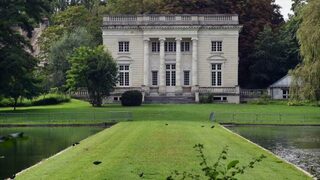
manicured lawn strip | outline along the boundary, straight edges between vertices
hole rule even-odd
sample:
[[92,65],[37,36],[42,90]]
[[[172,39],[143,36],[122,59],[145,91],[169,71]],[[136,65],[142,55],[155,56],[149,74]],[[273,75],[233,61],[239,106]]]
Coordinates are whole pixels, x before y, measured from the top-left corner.
[[[55,157],[45,161],[39,165],[28,170],[18,176],[17,179],[142,179],[137,175],[144,172],[144,178],[151,179],[165,179],[174,170],[193,172],[202,174],[200,170],[199,161],[197,154],[193,148],[194,144],[201,143],[205,145],[205,153],[211,163],[214,163],[225,144],[229,146],[229,161],[236,159],[240,160],[241,164],[246,164],[253,158],[263,154],[267,156],[262,162],[256,165],[254,169],[249,169],[245,174],[237,176],[240,179],[288,179],[292,180],[299,179],[311,179],[301,172],[296,170],[293,166],[285,163],[274,156],[249,143],[218,126],[212,129],[210,122],[192,122],[168,121],[168,126],[165,125],[166,121],[141,121],[137,122],[122,122],[114,126],[88,138],[80,142],[80,144]],[[103,162],[99,165],[94,165],[93,162],[98,160]]]
[[[92,108],[89,103],[73,99],[71,103],[66,103],[61,105],[49,106],[26,107],[20,108],[14,113],[52,113],[52,116],[58,116],[50,119],[49,117],[34,116],[27,119],[23,117],[19,118],[10,118],[0,117],[0,123],[41,123],[45,122],[62,123],[68,124],[77,122],[80,123],[93,122],[92,119],[93,113],[100,114],[107,114],[111,111],[123,111],[132,112],[134,121],[166,120],[183,121],[208,121],[210,112],[216,112],[216,118],[221,122],[251,123],[256,124],[320,124],[320,107],[304,106],[271,105],[233,104],[149,104],[138,107],[123,107],[120,105],[107,105],[101,108]],[[0,113],[11,113],[13,112],[11,108],[0,108]],[[109,121],[111,120],[98,119],[96,122],[102,122]],[[233,118],[233,113],[236,113],[236,119]],[[279,114],[289,114],[281,117]],[[63,113],[69,113],[64,116]],[[87,115],[83,115],[82,113],[87,113]],[[264,114],[262,117],[258,114]],[[303,114],[301,115],[294,115],[296,114]],[[69,118],[68,116],[73,116]]]

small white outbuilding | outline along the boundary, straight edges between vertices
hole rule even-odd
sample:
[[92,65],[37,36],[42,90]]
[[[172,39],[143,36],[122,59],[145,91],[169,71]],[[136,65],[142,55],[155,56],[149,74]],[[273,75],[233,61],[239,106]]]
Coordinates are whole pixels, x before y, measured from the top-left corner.
[[292,80],[292,76],[288,75],[285,76],[268,87],[268,93],[272,99],[288,99],[289,97],[289,91]]

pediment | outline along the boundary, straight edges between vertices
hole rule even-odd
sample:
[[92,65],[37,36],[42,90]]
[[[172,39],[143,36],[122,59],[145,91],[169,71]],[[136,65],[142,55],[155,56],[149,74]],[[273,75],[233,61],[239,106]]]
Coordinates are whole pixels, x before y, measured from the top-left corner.
[[119,56],[115,59],[118,61],[133,61],[133,59],[129,56]]
[[223,56],[219,54],[214,54],[216,55],[213,55],[207,58],[208,61],[218,62],[222,62],[226,61],[226,58]]

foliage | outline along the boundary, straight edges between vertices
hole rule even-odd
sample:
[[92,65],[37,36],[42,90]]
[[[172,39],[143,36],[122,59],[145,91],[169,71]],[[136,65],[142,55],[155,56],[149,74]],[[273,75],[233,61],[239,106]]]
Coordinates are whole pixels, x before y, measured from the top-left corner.
[[[69,95],[62,94],[56,93],[48,93],[50,94],[45,94],[32,99],[27,99],[19,97],[17,102],[16,107],[38,106],[48,105],[52,105],[59,104],[66,102],[70,102],[71,99]],[[14,106],[14,99],[10,98],[0,98],[0,107],[9,107]]]
[[248,57],[252,59],[253,64],[249,67],[251,74],[251,82],[253,83],[252,87],[257,88],[264,88],[276,81],[287,74],[289,69],[293,68],[297,65],[299,61],[299,57],[297,52],[299,48],[298,46],[293,44],[291,37],[289,37],[286,29],[282,28],[278,31],[273,31],[271,27],[266,26],[264,30],[259,34],[255,44],[254,52]]
[[[244,174],[247,168],[254,168],[255,164],[262,161],[262,159],[266,158],[266,156],[262,154],[260,157],[254,159],[244,166],[239,166],[240,161],[238,160],[233,160],[227,163],[224,162],[227,161],[228,151],[228,146],[225,146],[219,156],[217,161],[212,165],[209,165],[209,163],[203,151],[205,145],[201,144],[196,144],[194,147],[199,154],[198,157],[199,157],[201,161],[199,165],[201,166],[201,169],[206,177],[211,180],[234,180],[238,179],[235,176],[239,174]],[[167,177],[167,180],[180,179],[185,179],[187,178],[199,180],[201,176],[186,172],[180,173],[179,171],[175,171],[171,176]]]
[[69,95],[54,93],[56,94],[47,94],[40,96],[35,99],[33,99],[32,104],[34,106],[51,105],[59,104],[67,102],[70,102],[71,99]]
[[257,100],[253,100],[248,102],[249,104],[264,105],[269,104],[273,101],[271,101],[271,97],[267,94],[262,94]]
[[67,58],[73,53],[75,49],[81,46],[85,46],[92,47],[96,45],[91,34],[89,34],[85,28],[81,27],[76,29],[69,34],[65,33],[62,38],[52,44],[51,48],[49,55],[48,69],[49,77],[51,77],[47,83],[49,83],[48,87],[57,87],[62,90],[64,89],[64,86],[66,82],[66,73],[70,68],[69,62],[68,62]]
[[202,103],[213,103],[213,97],[214,97],[212,93],[208,93],[206,94],[200,94],[199,97],[199,102]]
[[109,95],[113,88],[116,84],[117,80],[117,66],[112,57],[109,53],[104,51],[103,46],[99,46],[95,48],[83,47],[77,48],[74,53],[70,56],[69,61],[71,68],[67,73],[67,84],[70,89],[73,90],[84,87],[87,88],[89,94],[90,102],[93,106],[102,106],[102,98]]
[[301,9],[301,13],[299,15],[302,21],[298,30],[297,35],[299,42],[301,46],[300,51],[303,58],[303,61],[291,72],[293,76],[293,83],[291,89],[291,97],[295,100],[299,100],[320,101],[320,38],[320,28],[319,30],[320,22],[320,1],[316,0],[311,0]]
[[46,60],[48,57],[49,52],[50,54],[50,49],[52,45],[66,34],[72,33],[76,28],[82,27],[86,28],[89,34],[93,36],[94,42],[97,44],[101,44],[102,40],[102,33],[100,28],[102,21],[102,17],[97,14],[93,14],[87,9],[81,5],[75,6],[69,6],[66,10],[57,12],[52,17],[51,25],[47,28],[43,32],[39,39],[40,51],[40,56],[42,60]]
[[136,90],[131,90],[133,91],[127,91],[122,94],[121,98],[121,102],[122,106],[140,106],[142,103],[142,94],[141,92]]
[[[33,72],[37,63],[35,58],[28,53],[33,50],[32,49],[27,37],[31,37],[33,25],[41,20],[42,15],[50,10],[50,7],[48,1],[37,1],[35,2],[18,0],[14,1],[5,0],[0,2],[0,10],[1,14],[0,19],[0,86],[0,92],[3,96],[15,99],[13,104],[14,110],[18,102],[18,98],[22,96],[29,98],[36,95],[38,90],[37,84],[38,82],[34,76]],[[22,35],[26,32],[26,37]],[[22,33],[18,33],[20,29]]]

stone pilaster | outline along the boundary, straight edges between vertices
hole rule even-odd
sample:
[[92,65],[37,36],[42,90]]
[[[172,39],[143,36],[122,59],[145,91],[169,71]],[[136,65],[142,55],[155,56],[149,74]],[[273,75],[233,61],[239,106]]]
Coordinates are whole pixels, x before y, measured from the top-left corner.
[[165,70],[166,72],[165,65],[165,48],[164,46],[165,42],[165,38],[159,38],[160,44],[160,62],[159,73],[160,73],[159,75],[160,79],[159,94],[163,95],[163,93],[164,95],[166,90],[165,79]]
[[181,77],[181,40],[183,39],[179,38],[176,38],[176,94],[182,94]]
[[144,84],[142,84],[146,87],[150,86],[149,85],[149,68],[150,70],[149,65],[149,38],[144,38]]
[[194,93],[197,85],[198,87],[198,38],[192,38],[192,90]]

